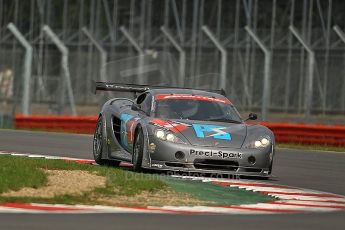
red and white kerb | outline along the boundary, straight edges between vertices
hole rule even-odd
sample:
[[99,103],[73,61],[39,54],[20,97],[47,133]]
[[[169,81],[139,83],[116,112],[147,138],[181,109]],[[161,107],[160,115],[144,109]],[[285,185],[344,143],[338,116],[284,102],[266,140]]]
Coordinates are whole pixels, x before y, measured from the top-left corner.
[[157,100],[165,100],[169,99],[184,100],[197,100],[204,101],[219,102],[227,104],[231,104],[231,102],[226,98],[218,98],[203,96],[199,95],[183,94],[159,94],[155,96],[156,101]]

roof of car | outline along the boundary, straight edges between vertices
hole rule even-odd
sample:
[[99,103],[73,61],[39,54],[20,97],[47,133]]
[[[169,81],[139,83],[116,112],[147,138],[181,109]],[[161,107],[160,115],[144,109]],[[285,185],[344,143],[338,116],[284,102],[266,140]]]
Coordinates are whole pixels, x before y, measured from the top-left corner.
[[161,94],[189,94],[193,95],[210,97],[219,98],[227,98],[222,95],[216,93],[204,91],[202,90],[187,89],[183,89],[175,88],[177,89],[171,88],[173,89],[152,89],[148,90],[153,96]]

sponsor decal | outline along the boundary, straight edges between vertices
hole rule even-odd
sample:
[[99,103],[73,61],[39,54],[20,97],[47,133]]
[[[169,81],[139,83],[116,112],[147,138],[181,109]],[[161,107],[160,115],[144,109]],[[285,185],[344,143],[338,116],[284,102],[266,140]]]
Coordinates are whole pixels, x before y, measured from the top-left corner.
[[218,157],[224,159],[231,159],[233,158],[242,159],[242,153],[234,153],[221,151],[217,151],[209,150],[201,151],[193,149],[190,149],[190,150],[189,154],[192,155],[196,156],[209,157]]
[[134,124],[134,121],[130,121],[134,116],[131,115],[126,113],[122,113],[120,117],[121,123],[121,141],[123,145],[128,146],[133,142],[132,131],[131,131]]
[[165,100],[169,99],[184,100],[197,100],[204,101],[219,102],[227,104],[231,104],[231,102],[226,98],[219,98],[203,96],[199,95],[183,94],[159,94],[155,96],[156,101],[157,100]]
[[231,134],[224,131],[223,130],[227,128],[223,126],[212,125],[196,124],[192,124],[193,127],[197,137],[200,138],[212,137],[216,139],[229,140],[229,142],[232,138],[231,139]]
[[187,129],[190,125],[180,122],[165,121],[160,119],[154,119],[150,121],[150,123],[159,127],[164,128],[175,133],[181,132]]
[[126,113],[122,113],[124,114],[121,114],[120,119],[125,122],[127,122],[135,116],[133,116],[131,115]]

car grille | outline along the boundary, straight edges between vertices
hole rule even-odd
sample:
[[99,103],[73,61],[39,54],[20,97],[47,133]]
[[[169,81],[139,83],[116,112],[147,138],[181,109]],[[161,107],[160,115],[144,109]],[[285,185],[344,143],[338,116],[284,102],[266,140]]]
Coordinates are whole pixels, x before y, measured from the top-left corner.
[[194,167],[198,169],[213,170],[231,171],[235,171],[237,170],[239,165],[238,162],[234,161],[215,160],[207,159],[195,159],[194,162]]
[[245,172],[260,173],[262,170],[263,169],[257,168],[243,168],[242,170],[246,171]]
[[182,163],[176,162],[166,162],[165,165],[169,167],[183,167],[183,168],[187,167],[187,165]]

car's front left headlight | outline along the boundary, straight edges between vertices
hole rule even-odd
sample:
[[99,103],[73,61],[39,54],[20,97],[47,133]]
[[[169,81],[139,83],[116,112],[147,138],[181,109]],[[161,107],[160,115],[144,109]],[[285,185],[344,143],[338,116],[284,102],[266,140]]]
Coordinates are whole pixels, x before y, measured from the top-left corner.
[[184,142],[179,138],[171,132],[166,130],[160,129],[156,129],[155,132],[155,137],[161,140],[162,140],[175,143],[179,143],[184,144]]
[[256,140],[251,142],[244,147],[248,148],[264,148],[270,145],[271,143],[271,138],[268,136],[264,136],[262,137],[261,137]]

